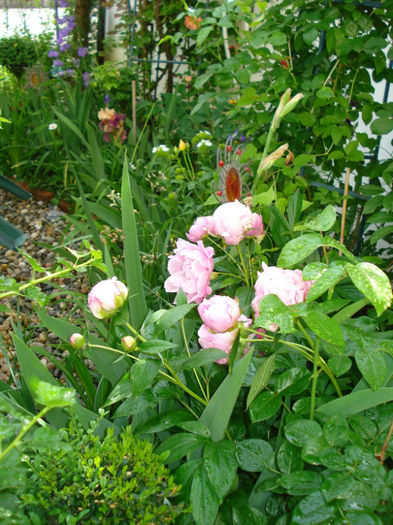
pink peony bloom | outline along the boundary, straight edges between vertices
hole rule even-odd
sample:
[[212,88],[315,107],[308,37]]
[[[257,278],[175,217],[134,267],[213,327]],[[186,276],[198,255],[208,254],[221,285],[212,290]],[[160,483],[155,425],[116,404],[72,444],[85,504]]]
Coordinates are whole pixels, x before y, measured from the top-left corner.
[[122,306],[128,295],[128,289],[124,284],[115,277],[114,278],[101,281],[94,286],[88,295],[88,305],[93,315],[99,319],[104,319],[115,314],[118,309]]
[[245,235],[248,237],[260,237],[263,235],[264,231],[262,219],[261,215],[256,213],[252,213],[252,227]]
[[196,220],[186,235],[190,242],[196,242],[201,240],[210,233],[212,220],[212,216],[204,216],[196,219]]
[[[252,306],[257,318],[259,315],[259,302],[265,296],[271,294],[275,294],[282,302],[288,306],[302,302],[306,299],[308,292],[314,281],[303,281],[301,270],[288,270],[279,268],[274,266],[270,267],[262,263],[263,272],[258,272],[258,278],[255,284],[255,296],[252,302]],[[273,331],[277,330],[277,327],[272,325],[271,328]]]
[[[217,348],[222,350],[228,354],[230,354],[232,346],[234,342],[238,332],[238,328],[233,330],[222,333],[215,333],[209,330],[207,326],[204,323],[200,328],[198,332],[199,342],[200,346],[204,349],[211,348]],[[219,364],[227,364],[229,360],[228,358],[223,358],[216,361]]]
[[165,290],[168,292],[177,292],[181,289],[186,295],[188,303],[194,302],[198,304],[212,291],[209,285],[211,274],[213,270],[213,260],[214,250],[210,247],[205,247],[202,241],[198,241],[196,245],[179,238],[177,244],[174,255],[169,256],[168,269],[170,275],[164,283]]
[[203,301],[198,308],[198,312],[202,320],[207,328],[213,331],[222,333],[232,329],[237,323],[240,316],[240,311],[238,301],[226,296],[215,295],[210,298]]
[[212,219],[212,234],[222,237],[228,245],[237,245],[244,238],[246,234],[253,226],[253,215],[250,209],[245,205],[236,200],[237,201],[224,203],[217,208],[213,214]]
[[69,340],[70,344],[76,349],[80,349],[84,347],[85,343],[85,338],[82,334],[78,333],[74,333],[70,336]]

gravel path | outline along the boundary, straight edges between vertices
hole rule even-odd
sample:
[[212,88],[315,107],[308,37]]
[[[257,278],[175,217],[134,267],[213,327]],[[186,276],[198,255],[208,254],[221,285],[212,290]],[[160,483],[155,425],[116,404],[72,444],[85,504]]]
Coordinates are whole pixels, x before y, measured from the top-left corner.
[[[66,222],[64,214],[53,205],[34,200],[24,201],[17,199],[7,192],[0,190],[0,213],[6,220],[25,233],[26,240],[21,249],[37,260],[42,267],[51,268],[56,255],[45,244],[53,247],[60,246]],[[0,310],[0,379],[8,382],[10,375],[9,363],[14,371],[15,361],[15,355],[11,339],[12,323],[19,321],[24,328],[25,333],[29,335],[29,341],[52,352],[58,346],[59,340],[55,335],[47,332],[43,327],[39,326],[40,321],[34,311],[34,304],[31,300],[23,298],[18,300],[11,298],[2,301],[2,305],[6,305],[7,311]],[[73,308],[72,297],[61,291],[61,285],[72,283],[73,289],[86,294],[89,288],[84,280],[57,279],[55,287],[52,283],[42,284],[42,290],[53,295],[53,302],[49,306],[48,311],[50,315],[62,317]],[[0,265],[1,275],[21,281],[28,281],[32,274],[32,269],[26,260],[19,252],[8,249],[0,245]],[[56,375],[56,371],[52,363],[43,358],[42,363]]]

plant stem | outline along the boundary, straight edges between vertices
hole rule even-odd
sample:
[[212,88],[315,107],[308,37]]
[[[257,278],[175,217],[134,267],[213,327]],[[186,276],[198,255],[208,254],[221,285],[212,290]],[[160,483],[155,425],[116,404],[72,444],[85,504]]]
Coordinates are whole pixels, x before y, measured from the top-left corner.
[[[184,321],[182,318],[181,322],[181,326],[182,334],[186,350],[188,356],[191,357],[191,355],[187,339],[185,332]],[[206,401],[208,401],[208,398],[203,388],[198,374],[196,369],[194,368],[193,367],[193,371],[198,384],[203,396]]]
[[247,269],[245,265],[243,255],[239,243],[237,246],[237,249],[241,263],[242,268],[246,286],[249,287],[249,282]]
[[314,354],[313,371],[313,375],[311,389],[311,398],[310,415],[310,419],[313,420],[314,418],[315,405],[316,397],[316,391],[318,375],[317,371],[318,367],[319,351],[319,337],[317,337],[314,347]]
[[18,436],[10,443],[6,449],[1,452],[0,457],[0,461],[13,449],[16,447],[23,437],[35,424],[38,420],[45,416],[46,413],[50,411],[52,407],[45,406],[27,425],[25,425],[22,429]]
[[126,321],[125,325],[133,334],[134,335],[142,342],[146,342],[146,339],[142,337],[136,329],[132,327],[132,325],[127,322]]

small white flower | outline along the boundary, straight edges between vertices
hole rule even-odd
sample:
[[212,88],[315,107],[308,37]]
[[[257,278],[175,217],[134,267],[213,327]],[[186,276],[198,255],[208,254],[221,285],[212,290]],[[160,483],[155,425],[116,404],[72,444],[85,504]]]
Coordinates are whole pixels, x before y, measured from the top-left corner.
[[195,13],[195,9],[191,7],[187,7],[187,12],[191,15],[193,15]]
[[198,143],[196,147],[199,148],[201,148],[203,146],[208,147],[212,147],[213,145],[211,141],[209,140],[203,139],[199,142]]
[[153,146],[152,153],[155,154],[160,152],[164,153],[169,152],[169,148],[164,144],[161,144],[161,145],[154,147]]
[[211,133],[209,131],[205,130],[200,133],[203,133],[205,135],[211,136]]
[[52,131],[57,129],[58,125],[55,123],[51,123],[48,125],[48,129]]
[[129,168],[134,171],[136,170],[136,166],[132,163],[130,161],[129,166]]

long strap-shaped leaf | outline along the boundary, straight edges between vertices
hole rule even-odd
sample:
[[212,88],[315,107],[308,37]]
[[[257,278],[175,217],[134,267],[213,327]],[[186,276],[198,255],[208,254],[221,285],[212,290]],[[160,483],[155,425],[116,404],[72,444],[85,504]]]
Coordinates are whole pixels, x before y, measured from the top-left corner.
[[139,329],[148,312],[143,289],[143,282],[142,269],[140,259],[136,222],[130,185],[127,154],[126,153],[123,166],[121,198],[122,216],[122,224],[124,239],[124,256],[126,280],[129,293],[129,309],[131,322],[135,329]]
[[246,356],[240,360],[234,368],[233,373],[228,375],[221,384],[211,399],[201,415],[200,420],[208,427],[211,432],[211,437],[213,441],[219,441],[224,438],[226,429],[241,388],[244,378],[247,372],[253,351],[251,349]]

